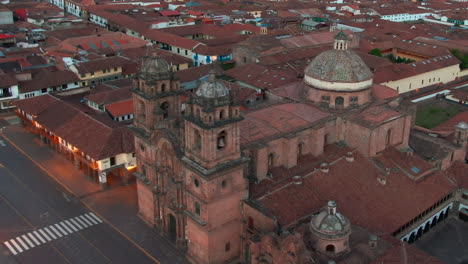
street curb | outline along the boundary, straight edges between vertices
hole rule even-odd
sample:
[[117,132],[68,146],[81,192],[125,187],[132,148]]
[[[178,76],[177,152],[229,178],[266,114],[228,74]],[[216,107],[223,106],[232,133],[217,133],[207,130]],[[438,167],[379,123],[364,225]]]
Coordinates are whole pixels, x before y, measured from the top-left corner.
[[5,134],[0,131],[0,136],[4,138],[7,141],[16,149],[22,154],[30,160],[39,168],[52,178],[54,179],[54,181],[64,188],[71,195],[78,199],[84,206],[97,215],[102,219],[110,226],[121,235],[135,246],[157,264],[162,264],[158,260],[143,248],[139,245],[132,239],[120,230],[99,213],[92,208],[87,204],[77,197],[73,191],[45,168],[39,163],[34,160],[29,154],[24,151],[9,138]]

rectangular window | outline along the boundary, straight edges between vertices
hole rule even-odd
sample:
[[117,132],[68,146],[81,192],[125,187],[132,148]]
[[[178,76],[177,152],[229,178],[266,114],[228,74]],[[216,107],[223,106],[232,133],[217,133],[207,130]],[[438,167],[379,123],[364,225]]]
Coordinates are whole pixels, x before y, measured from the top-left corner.
[[114,67],[114,72],[117,72],[118,71],[118,67]]
[[136,152],[132,153],[132,157],[136,157],[136,153],[134,153]]
[[81,73],[80,75],[82,78],[86,77],[86,74],[85,73]]
[[115,157],[110,157],[110,166],[114,166],[116,163]]
[[95,76],[94,72],[91,72],[91,77],[94,77]]
[[199,217],[201,213],[201,211],[200,204],[197,202],[195,202],[195,212]]
[[42,89],[41,90],[42,93],[47,93],[47,88],[44,88]]

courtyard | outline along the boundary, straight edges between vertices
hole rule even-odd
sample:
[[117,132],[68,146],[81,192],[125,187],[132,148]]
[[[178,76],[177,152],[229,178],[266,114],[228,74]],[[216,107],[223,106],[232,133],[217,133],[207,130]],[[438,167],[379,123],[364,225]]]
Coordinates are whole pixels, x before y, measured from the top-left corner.
[[419,104],[418,103],[418,107],[416,117],[416,125],[421,126],[425,128],[431,129],[455,116],[466,108],[465,106],[444,100],[432,99],[434,100],[428,100]]
[[437,257],[448,264],[464,264],[468,263],[468,223],[461,220],[457,217],[449,217],[419,239],[414,243],[417,247],[432,255]]

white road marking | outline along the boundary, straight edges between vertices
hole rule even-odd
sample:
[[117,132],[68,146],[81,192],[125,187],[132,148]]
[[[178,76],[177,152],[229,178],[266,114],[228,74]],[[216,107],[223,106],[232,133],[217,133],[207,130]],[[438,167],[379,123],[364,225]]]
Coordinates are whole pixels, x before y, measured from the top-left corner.
[[61,223],[65,223],[68,227],[70,227],[76,232],[79,230],[68,220],[66,220]]
[[64,235],[68,235],[68,233],[63,229],[62,228],[59,224],[54,224],[55,227],[61,231]]
[[20,253],[23,252],[23,249],[18,245],[14,239],[11,239],[10,241]]
[[40,244],[42,243],[38,243],[40,242],[34,237],[32,233],[28,233],[27,235],[31,238],[31,241],[32,239],[34,243],[38,246],[42,245]]
[[72,231],[63,221],[59,223],[62,227],[66,229],[66,231],[70,234],[74,232]]
[[54,234],[54,233],[50,231],[47,227],[44,227],[44,229],[52,238],[53,239],[57,239],[57,238]]
[[94,225],[86,219],[87,218],[82,215],[78,216],[90,226]]
[[22,238],[18,237],[16,238],[21,245],[22,245],[25,250],[28,250],[30,248],[20,239]]
[[86,228],[87,226],[88,228],[88,225],[82,221],[79,217],[75,217],[74,219],[75,219]]
[[[42,243],[46,243],[46,239],[45,241],[44,238],[37,233],[37,231],[33,231],[34,235],[41,240]],[[44,232],[43,234],[46,238],[48,237]],[[50,238],[48,238],[48,241],[50,241]],[[40,229],[39,231],[41,231]]]
[[33,248],[36,246],[24,235],[20,236],[28,243],[31,248]]
[[17,255],[17,253],[14,249],[9,243],[7,240],[5,243],[4,241],[4,244],[10,251],[13,255]]
[[74,223],[73,224],[77,226],[80,230],[84,228],[72,218],[70,218],[70,221]]
[[90,215],[94,218],[100,223],[104,222],[97,216],[92,212],[90,212],[89,215]]
[[3,243],[8,250],[14,255],[18,254],[51,241],[84,229],[104,222],[100,218],[92,212],[71,218],[25,234],[17,237],[8,241],[4,241]]
[[98,223],[94,218],[90,216],[85,214],[85,217],[90,220],[93,224],[98,224]]
[[64,236],[63,235],[51,225],[48,227],[56,234],[60,237]]

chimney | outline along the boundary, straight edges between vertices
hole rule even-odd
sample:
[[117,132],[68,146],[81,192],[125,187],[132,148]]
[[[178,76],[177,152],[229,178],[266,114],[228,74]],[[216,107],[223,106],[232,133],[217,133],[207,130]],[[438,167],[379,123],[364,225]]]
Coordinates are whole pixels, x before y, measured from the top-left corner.
[[348,152],[346,153],[346,157],[345,157],[347,162],[352,162],[354,161],[354,157],[353,152]]
[[369,246],[372,248],[376,248],[378,245],[378,237],[374,234],[370,234],[369,237]]
[[328,173],[329,171],[329,167],[328,163],[322,163],[320,166],[320,170],[324,173]]
[[336,213],[336,208],[337,206],[335,201],[331,200],[327,203],[327,211],[329,215],[335,215]]
[[382,185],[386,185],[386,180],[385,176],[381,175],[377,177],[377,181]]
[[297,185],[301,185],[302,183],[302,176],[298,175],[294,175],[296,176],[293,176],[293,183]]

